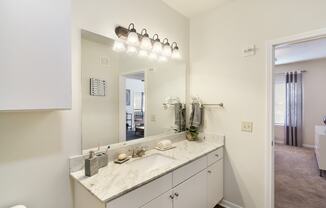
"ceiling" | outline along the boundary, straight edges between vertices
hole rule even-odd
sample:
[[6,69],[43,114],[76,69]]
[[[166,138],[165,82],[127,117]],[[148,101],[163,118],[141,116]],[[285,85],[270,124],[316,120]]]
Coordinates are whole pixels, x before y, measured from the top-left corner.
[[309,41],[292,44],[287,45],[279,46],[275,48],[275,56],[276,60],[275,63],[276,65],[293,63],[296,62],[305,61],[323,58],[326,58],[326,38],[321,38],[319,39],[311,40]]
[[220,6],[226,2],[231,1],[229,0],[161,0],[164,2],[172,8],[174,9],[185,16],[189,18],[195,16],[199,14],[217,7]]

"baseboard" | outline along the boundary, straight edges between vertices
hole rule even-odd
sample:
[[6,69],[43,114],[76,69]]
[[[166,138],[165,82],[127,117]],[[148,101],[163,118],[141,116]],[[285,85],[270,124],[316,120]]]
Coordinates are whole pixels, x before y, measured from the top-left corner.
[[315,148],[315,146],[310,144],[303,144],[303,147],[310,148]]
[[[315,146],[310,144],[304,144],[301,146],[308,148],[315,148]],[[274,140],[276,144],[285,144],[284,141],[280,140]]]
[[223,199],[221,203],[219,204],[225,208],[242,208],[242,207],[229,201]]

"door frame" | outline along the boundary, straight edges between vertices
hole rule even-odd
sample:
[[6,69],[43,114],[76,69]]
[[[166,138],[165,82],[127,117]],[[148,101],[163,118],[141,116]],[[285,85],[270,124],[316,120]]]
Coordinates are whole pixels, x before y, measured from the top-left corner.
[[315,30],[307,32],[281,38],[267,41],[266,44],[266,72],[267,87],[266,85],[267,93],[267,100],[266,113],[267,117],[266,126],[266,132],[265,155],[265,179],[266,185],[265,196],[266,208],[274,208],[274,198],[275,194],[274,185],[274,114],[273,103],[274,99],[273,92],[273,63],[275,59],[274,51],[275,47],[280,45],[297,43],[326,37],[326,27],[321,29]]
[[[144,73],[144,93],[145,101],[144,105],[146,110],[147,106],[147,84],[148,70],[144,69],[145,70],[138,70],[122,73],[119,74],[119,123],[119,142],[125,142],[126,140],[126,127],[125,122],[126,118],[126,114],[125,105],[126,107],[125,92],[126,89],[125,84],[126,76],[139,73]],[[145,133],[144,137],[146,136],[147,116],[145,112],[144,123],[145,129]]]

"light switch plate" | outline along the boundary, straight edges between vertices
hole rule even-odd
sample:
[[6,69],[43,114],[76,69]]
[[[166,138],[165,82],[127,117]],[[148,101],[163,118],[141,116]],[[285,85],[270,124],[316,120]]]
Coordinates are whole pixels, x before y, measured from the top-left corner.
[[151,115],[150,118],[151,122],[155,122],[156,120],[156,115]]
[[241,126],[241,130],[244,132],[250,132],[250,134],[253,130],[253,122],[243,121]]

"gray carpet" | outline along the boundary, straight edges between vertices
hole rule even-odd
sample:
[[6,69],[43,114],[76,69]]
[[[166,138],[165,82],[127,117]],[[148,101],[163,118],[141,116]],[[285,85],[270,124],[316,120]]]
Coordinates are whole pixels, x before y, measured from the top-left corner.
[[313,149],[292,147],[283,145],[276,145],[275,148],[275,208],[326,208],[326,178],[321,178],[319,175],[319,171]]

